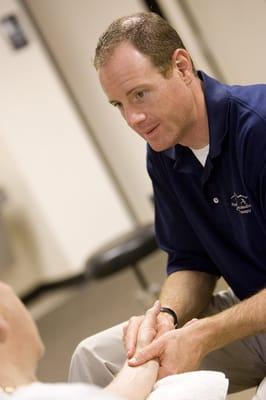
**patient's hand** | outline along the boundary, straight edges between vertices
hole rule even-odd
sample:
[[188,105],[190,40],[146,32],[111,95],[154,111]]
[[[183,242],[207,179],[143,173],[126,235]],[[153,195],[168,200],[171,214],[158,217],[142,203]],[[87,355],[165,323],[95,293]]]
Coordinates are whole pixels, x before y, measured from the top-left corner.
[[153,340],[157,335],[158,330],[157,317],[160,312],[160,303],[158,299],[151,308],[147,310],[143,320],[142,321],[139,328],[137,336],[136,349],[137,351],[143,348],[152,342]]
[[200,363],[205,354],[201,341],[201,335],[199,334],[200,330],[198,328],[200,324],[200,320],[193,319],[182,328],[167,332],[155,340],[144,348],[140,349],[132,359],[128,362],[130,366],[138,366],[146,363],[150,360],[158,359],[160,364],[159,375],[158,377],[161,378],[173,374],[191,371],[198,369]]
[[[131,358],[135,353],[138,339],[139,335],[139,330],[142,325],[143,321],[144,321],[145,315],[140,316],[135,316],[131,317],[126,325],[123,330],[123,339],[128,359]],[[174,329],[173,318],[165,313],[160,313],[159,306],[156,305],[156,318],[153,328],[156,329],[156,339],[162,335],[166,332]]]
[[[159,365],[157,360],[152,360],[136,368],[131,368],[126,362],[121,370],[114,380],[107,386],[105,390],[110,391],[128,400],[141,400],[145,399],[152,389],[158,375]],[[136,340],[136,347],[138,351],[141,351],[152,343],[157,334],[157,318],[160,311],[160,302],[156,301],[153,306],[148,310],[143,318],[138,330]]]

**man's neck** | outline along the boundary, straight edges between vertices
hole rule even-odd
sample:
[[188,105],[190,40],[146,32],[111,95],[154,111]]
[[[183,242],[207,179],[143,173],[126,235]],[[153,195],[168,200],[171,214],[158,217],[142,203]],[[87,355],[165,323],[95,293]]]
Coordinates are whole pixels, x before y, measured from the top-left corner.
[[195,99],[195,116],[194,125],[190,127],[190,133],[184,137],[184,139],[180,141],[180,144],[184,146],[189,147],[193,149],[199,149],[203,148],[209,144],[209,129],[207,112],[202,82],[197,78],[193,83],[194,86],[193,91]]

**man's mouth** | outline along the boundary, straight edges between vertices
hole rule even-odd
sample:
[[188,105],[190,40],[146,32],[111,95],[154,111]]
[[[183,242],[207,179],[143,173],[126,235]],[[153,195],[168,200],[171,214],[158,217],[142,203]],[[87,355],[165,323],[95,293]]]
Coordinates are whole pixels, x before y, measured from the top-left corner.
[[159,125],[158,123],[157,125],[148,130],[143,134],[146,136],[150,136],[154,133],[156,129]]

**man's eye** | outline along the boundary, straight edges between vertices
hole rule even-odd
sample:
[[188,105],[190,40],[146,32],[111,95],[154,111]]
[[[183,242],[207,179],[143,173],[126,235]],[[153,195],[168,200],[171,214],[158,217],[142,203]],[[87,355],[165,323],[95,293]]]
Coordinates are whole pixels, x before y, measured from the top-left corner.
[[136,98],[138,99],[142,99],[144,97],[145,93],[144,91],[138,91],[135,95]]
[[117,102],[111,104],[113,105],[113,106],[117,108],[120,108],[121,107],[121,103]]

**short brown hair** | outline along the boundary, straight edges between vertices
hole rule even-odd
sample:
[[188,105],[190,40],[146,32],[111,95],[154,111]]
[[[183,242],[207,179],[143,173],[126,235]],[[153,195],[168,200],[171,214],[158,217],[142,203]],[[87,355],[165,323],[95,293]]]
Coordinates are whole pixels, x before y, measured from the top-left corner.
[[155,13],[149,12],[141,12],[114,20],[103,34],[99,38],[95,53],[94,62],[95,69],[98,69],[104,65],[112,55],[115,49],[123,42],[129,41],[136,49],[149,58],[154,66],[158,68],[163,75],[167,74],[171,68],[171,59],[174,52],[177,48],[185,48],[184,44],[176,31],[168,23],[168,22]]

